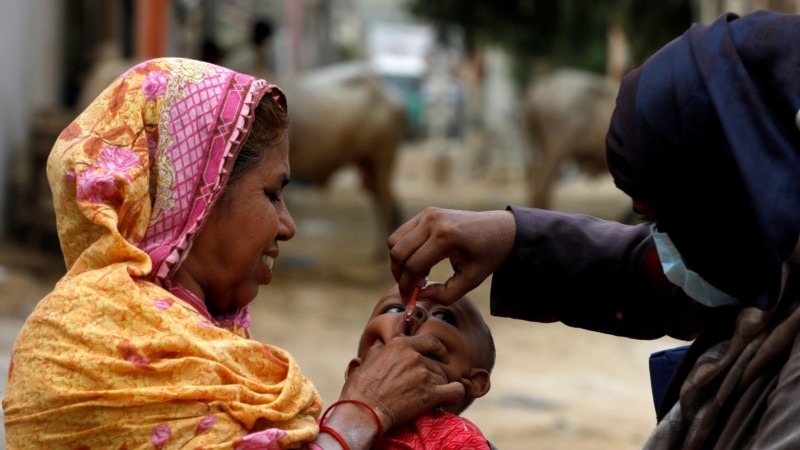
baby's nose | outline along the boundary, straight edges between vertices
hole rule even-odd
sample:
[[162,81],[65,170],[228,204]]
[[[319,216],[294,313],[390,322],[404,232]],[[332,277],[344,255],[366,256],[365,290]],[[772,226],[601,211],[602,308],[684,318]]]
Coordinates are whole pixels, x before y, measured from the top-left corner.
[[415,335],[417,331],[421,326],[428,318],[428,314],[426,310],[418,306],[415,306],[410,317],[409,315],[406,320],[406,325],[405,334],[409,336]]
[[423,322],[427,319],[428,315],[426,310],[418,305],[415,305],[414,307],[411,315],[412,319],[415,319],[421,322]]

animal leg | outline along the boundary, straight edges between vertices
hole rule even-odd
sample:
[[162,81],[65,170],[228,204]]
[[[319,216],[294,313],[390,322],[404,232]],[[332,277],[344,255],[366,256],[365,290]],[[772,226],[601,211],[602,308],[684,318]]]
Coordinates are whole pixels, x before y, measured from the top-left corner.
[[402,218],[398,203],[391,186],[392,164],[378,164],[374,161],[361,161],[358,166],[361,172],[363,186],[371,195],[376,214],[378,229],[378,240],[376,258],[384,258],[386,254],[385,241],[393,231],[402,224]]

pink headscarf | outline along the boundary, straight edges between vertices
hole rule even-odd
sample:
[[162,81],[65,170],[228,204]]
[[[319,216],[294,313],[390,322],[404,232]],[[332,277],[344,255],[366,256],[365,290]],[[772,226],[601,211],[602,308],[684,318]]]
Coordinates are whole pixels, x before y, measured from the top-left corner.
[[[249,131],[255,107],[265,94],[269,94],[286,110],[286,100],[282,90],[268,82],[215,65],[187,59],[163,58],[144,62],[128,70],[110,85],[62,134],[52,153],[48,166],[49,177],[53,188],[61,245],[69,269],[83,253],[83,259],[103,257],[92,265],[109,263],[106,248],[100,256],[91,249],[102,227],[122,233],[122,238],[149,255],[153,268],[137,276],[146,276],[158,285],[170,289],[208,315],[202,302],[187,291],[171,284],[169,279],[183,259],[211,206],[224,189],[230,168]],[[249,323],[248,309],[233,314],[244,327]],[[101,219],[112,213],[119,216],[120,224],[109,223]],[[71,185],[64,185],[64,179],[73,181],[77,192],[73,193]],[[83,211],[76,216],[75,206]]]
[[204,304],[195,297],[171,288],[170,277],[190,249],[192,241],[227,182],[229,170],[247,136],[257,103],[267,94],[285,108],[285,98],[276,85],[211,64],[186,59],[166,58],[143,62],[124,73],[61,133],[48,159],[48,176],[53,192],[59,235],[68,271],[48,296],[41,300],[24,325],[14,347],[6,397],[3,402],[8,446],[15,448],[44,448],[72,443],[90,448],[178,447],[251,448],[256,443],[265,447],[296,447],[315,438],[322,399],[287,351],[249,339],[246,308],[230,323],[209,316]]

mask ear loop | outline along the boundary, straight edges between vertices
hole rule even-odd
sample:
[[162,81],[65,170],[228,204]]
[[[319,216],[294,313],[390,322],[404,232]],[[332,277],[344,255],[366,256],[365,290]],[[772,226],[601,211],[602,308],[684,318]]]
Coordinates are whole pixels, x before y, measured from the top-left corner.
[[795,119],[795,123],[799,131],[800,129],[800,109],[799,109],[796,115]]
[[800,266],[800,236],[796,245],[794,249],[785,262],[793,266]]
[[[798,242],[790,255],[784,262],[782,270],[781,291],[780,296],[782,297],[787,280],[792,270],[800,267],[800,237],[798,237]],[[795,119],[795,124],[799,131],[800,129],[800,109],[798,109]]]
[[[779,298],[782,298],[787,282],[793,271],[800,269],[800,236],[796,245],[794,249],[787,259],[784,262],[782,269],[781,292],[780,290]],[[798,116],[800,119],[800,111]]]

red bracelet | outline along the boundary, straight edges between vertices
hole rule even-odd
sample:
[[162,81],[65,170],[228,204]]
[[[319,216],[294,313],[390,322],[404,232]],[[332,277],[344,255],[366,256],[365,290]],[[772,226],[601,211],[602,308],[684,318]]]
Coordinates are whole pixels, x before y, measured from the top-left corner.
[[323,414],[319,421],[320,424],[324,424],[326,418],[330,411],[337,406],[342,404],[349,403],[355,404],[364,407],[369,410],[373,417],[377,425],[378,429],[377,437],[375,442],[377,443],[382,437],[383,433],[382,424],[378,415],[374,408],[368,404],[362,401],[353,399],[343,399],[335,402],[328,407]]
[[326,433],[332,436],[341,446],[343,450],[350,450],[349,446],[342,436],[338,434],[335,430],[327,426],[323,425],[318,429],[322,433]]

